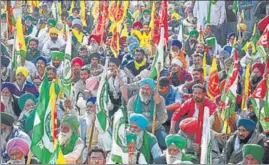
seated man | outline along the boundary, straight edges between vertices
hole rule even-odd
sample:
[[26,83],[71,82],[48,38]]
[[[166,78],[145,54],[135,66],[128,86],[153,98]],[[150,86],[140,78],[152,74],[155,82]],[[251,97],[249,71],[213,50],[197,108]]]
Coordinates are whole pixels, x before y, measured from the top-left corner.
[[245,144],[242,149],[243,157],[243,163],[241,164],[263,164],[262,160],[264,153],[264,148],[259,145],[255,144]]
[[134,113],[130,115],[129,120],[129,124],[128,131],[132,132],[137,134],[136,145],[136,147],[140,153],[141,152],[144,156],[145,158],[147,163],[149,164],[153,163],[153,162],[157,157],[161,156],[162,152],[159,146],[156,138],[153,134],[149,133],[146,129],[148,127],[149,121],[146,117],[141,114]]
[[81,158],[84,147],[84,143],[82,139],[80,138],[78,134],[79,122],[77,118],[73,115],[71,114],[69,114],[64,116],[61,122],[60,131],[58,138],[64,157],[64,158],[68,164],[73,164],[80,163],[82,162]]
[[177,161],[190,161],[194,164],[196,160],[195,156],[187,154],[185,154],[183,150],[187,147],[187,139],[182,136],[175,134],[173,135],[171,134],[166,137],[166,144],[168,148],[165,154],[162,156],[156,159],[155,164],[173,164]]
[[239,119],[237,123],[237,131],[235,135],[231,136],[226,144],[225,152],[224,152],[226,155],[226,160],[228,161],[223,163],[238,163],[242,161],[243,159],[242,153],[242,149],[243,145],[248,144],[257,144],[263,147],[264,145],[263,138],[264,140],[264,135],[260,134],[256,131],[256,124],[252,121],[248,119]]
[[[151,79],[147,78],[143,79],[140,83],[140,87],[139,94],[132,96],[128,102],[127,109],[128,107],[128,113],[129,117],[132,113],[136,113],[143,114],[150,121],[149,125],[147,128],[148,131],[152,131],[152,127],[154,126],[155,130],[154,134],[155,134],[158,140],[159,144],[162,149],[166,149],[165,141],[166,133],[163,126],[162,125],[167,119],[167,113],[165,109],[165,102],[162,96],[159,95],[157,91],[155,93],[155,81]],[[156,104],[156,126],[155,123],[152,123],[153,121],[154,104]]]

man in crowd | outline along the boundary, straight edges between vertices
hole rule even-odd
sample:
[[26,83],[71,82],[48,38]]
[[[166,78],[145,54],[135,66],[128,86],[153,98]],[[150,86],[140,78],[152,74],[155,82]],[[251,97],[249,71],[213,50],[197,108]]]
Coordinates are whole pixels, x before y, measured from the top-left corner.
[[264,153],[264,149],[260,145],[254,144],[245,144],[242,149],[243,157],[243,163],[246,164],[261,164],[263,163],[262,160]]

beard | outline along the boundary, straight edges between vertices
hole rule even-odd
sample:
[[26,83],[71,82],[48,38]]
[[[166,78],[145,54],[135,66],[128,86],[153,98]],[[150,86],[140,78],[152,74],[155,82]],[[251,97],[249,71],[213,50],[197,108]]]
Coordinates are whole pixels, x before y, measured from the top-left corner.
[[143,139],[144,131],[141,130],[138,134],[137,132],[136,146],[137,149],[139,150],[141,148],[143,143]]
[[8,105],[11,99],[11,97],[7,96],[1,96],[1,100],[5,106],[9,106]]
[[92,53],[98,52],[99,48],[99,46],[95,43],[91,43],[89,46],[89,51],[90,55]]
[[145,94],[143,94],[143,93],[140,89],[139,96],[140,98],[143,103],[147,103],[151,100],[151,96],[149,96]]
[[26,162],[25,163],[25,158],[23,157],[22,159],[18,160],[11,160],[10,159],[9,164],[25,164]]
[[173,57],[178,56],[179,52],[175,51],[172,51],[171,49],[170,53],[172,56]]
[[176,155],[169,155],[167,152],[166,157],[167,164],[172,164],[176,161],[181,160],[182,156],[182,153],[181,152]]
[[2,149],[6,147],[6,142],[7,144],[6,140],[10,133],[6,130],[1,130],[1,149]]
[[256,84],[260,82],[262,80],[262,76],[258,77],[253,76],[251,80],[252,84]]
[[59,137],[59,141],[60,145],[63,145],[67,143],[70,139],[72,135],[72,131],[70,131],[67,133],[60,132]]
[[94,113],[88,111],[86,114],[86,118],[85,116],[87,126],[90,127],[92,127],[90,126],[94,123],[93,122],[95,115]]
[[128,163],[131,164],[136,164],[137,158],[137,153],[133,153],[135,154],[129,154],[128,157]]
[[59,37],[51,37],[51,41],[56,42],[58,38]]

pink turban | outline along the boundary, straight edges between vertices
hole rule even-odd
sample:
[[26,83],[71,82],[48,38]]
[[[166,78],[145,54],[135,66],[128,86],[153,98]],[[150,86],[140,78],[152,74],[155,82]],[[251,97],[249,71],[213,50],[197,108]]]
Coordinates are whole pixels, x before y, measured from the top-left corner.
[[20,150],[24,155],[25,157],[28,154],[29,150],[29,145],[26,140],[25,140],[21,138],[12,138],[12,139],[8,141],[6,149],[9,156],[10,156],[11,152],[12,149],[16,148]]

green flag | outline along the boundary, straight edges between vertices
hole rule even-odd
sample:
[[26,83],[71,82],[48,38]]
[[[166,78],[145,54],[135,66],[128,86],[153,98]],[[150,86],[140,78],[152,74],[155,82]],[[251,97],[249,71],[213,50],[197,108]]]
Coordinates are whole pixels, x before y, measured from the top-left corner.
[[41,83],[41,88],[39,101],[36,108],[36,112],[34,122],[33,131],[32,136],[31,151],[35,157],[36,156],[39,159],[42,164],[46,164],[48,163],[52,153],[54,149],[53,142],[53,140],[51,130],[51,116],[49,102],[50,98],[49,95],[50,89],[49,91],[50,86],[48,80],[48,76],[46,72],[45,75],[42,85]]

